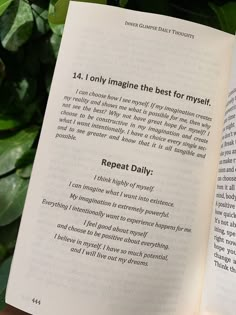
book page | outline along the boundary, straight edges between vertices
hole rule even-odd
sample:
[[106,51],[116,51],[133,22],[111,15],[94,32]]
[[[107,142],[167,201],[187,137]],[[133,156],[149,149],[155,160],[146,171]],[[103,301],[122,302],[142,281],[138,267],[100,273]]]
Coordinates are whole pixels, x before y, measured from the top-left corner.
[[235,187],[236,177],[235,173],[236,159],[236,140],[235,142],[236,128],[235,124],[236,118],[236,45],[234,45],[234,55],[233,60],[232,75],[226,107],[219,165],[217,180],[215,201],[211,227],[211,234],[209,244],[209,253],[207,265],[207,271],[204,290],[202,308],[203,314],[220,315],[235,315],[236,301],[235,291],[236,283],[236,192]]
[[207,248],[210,217],[219,152],[233,41],[233,36],[203,26],[166,17],[104,6],[71,2],[55,72],[36,158],[34,166],[7,290],[7,302],[34,314],[106,314],[121,315],[142,314],[189,315],[198,313]]

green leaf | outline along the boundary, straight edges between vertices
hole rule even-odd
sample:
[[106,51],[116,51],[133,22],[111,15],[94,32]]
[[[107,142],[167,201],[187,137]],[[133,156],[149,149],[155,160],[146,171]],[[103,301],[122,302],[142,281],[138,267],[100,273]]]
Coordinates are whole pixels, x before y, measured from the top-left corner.
[[19,158],[16,162],[15,166],[17,169],[16,174],[21,177],[24,178],[28,178],[30,177],[33,165],[34,157],[35,157],[36,149],[30,149],[30,150],[23,154],[23,156]]
[[50,67],[47,67],[44,79],[45,83],[45,86],[48,93],[49,93],[51,85],[53,75],[54,71],[54,67],[52,66],[48,66]]
[[5,76],[5,65],[2,60],[0,57],[0,86]]
[[6,174],[6,173],[15,169],[15,164],[17,160],[21,157],[23,153],[30,149],[38,133],[39,129],[38,127],[32,127],[23,130],[10,137],[4,139],[0,139],[0,175]]
[[[64,24],[55,24],[51,22],[49,18],[48,17],[48,22],[51,29],[53,33],[57,34],[58,36],[62,36],[62,35],[64,28]],[[54,13],[54,5],[56,1],[55,0],[51,0],[49,5],[48,16],[52,15],[53,17]]]
[[0,96],[1,94],[0,101],[0,112],[2,115],[5,114],[9,114],[9,111],[10,113],[13,106],[12,105],[16,97],[16,92],[12,81],[10,80],[4,80],[4,81],[0,87]]
[[5,290],[7,283],[10,269],[12,258],[13,257],[10,257],[7,259],[1,264],[0,269],[0,291],[1,293],[4,289]]
[[172,15],[176,17],[194,22],[205,25],[215,28],[220,28],[220,26],[215,14],[214,13],[210,8],[207,2],[203,1],[189,2],[191,1],[181,1],[172,4]]
[[64,24],[69,4],[69,0],[59,0],[55,3],[54,8],[54,13],[49,15],[49,17],[48,18],[51,23],[56,24]]
[[35,157],[36,149],[33,148],[29,150],[24,153],[23,154],[16,162],[15,165],[16,168],[22,168],[28,165],[33,163]]
[[64,29],[64,24],[54,24],[50,22],[49,21],[49,25],[53,33],[57,34],[58,36],[62,36]]
[[4,226],[12,222],[17,219],[21,215],[23,208],[24,204],[29,181],[18,176],[15,173],[5,177],[0,180],[0,202],[1,206],[0,211],[0,226]]
[[228,32],[234,34],[235,34],[236,28],[236,2],[232,2],[234,1],[223,4],[225,5],[220,6],[211,2],[209,2],[209,5],[216,15],[219,21],[221,29],[226,32]]
[[170,14],[169,7],[169,1],[163,0],[154,1],[152,0],[144,0],[146,1],[140,0],[135,0],[136,9],[137,9],[141,11],[154,13],[163,14]]
[[[55,2],[54,8],[54,12],[51,14],[49,14],[49,22],[53,23],[54,24],[64,24],[70,0],[59,0]],[[96,3],[101,4],[105,4],[108,2],[105,0],[85,0],[82,2]]]
[[[5,80],[0,88],[0,117],[2,128],[0,125],[0,130],[8,130],[26,124],[30,123],[35,113],[40,110],[40,106],[42,105],[42,100],[45,98],[46,92],[42,91],[39,94],[38,88],[38,84],[43,86],[42,81],[37,84],[36,77],[27,76],[27,77],[20,78],[16,81],[9,80]],[[2,122],[7,119],[6,123]],[[25,71],[27,68],[25,64]],[[18,73],[18,67],[16,71]]]
[[0,269],[0,312],[6,306],[5,303],[5,293],[8,279],[10,270],[11,263],[12,261],[12,257],[10,257],[7,259],[1,264]]
[[8,251],[13,250],[15,245],[19,227],[20,222],[19,218],[6,226],[0,227],[0,246],[2,246]]
[[6,290],[3,290],[0,294],[0,311],[1,311],[6,307],[5,298]]
[[33,16],[31,8],[27,0],[14,0],[4,13],[0,18],[0,37],[3,47],[8,50],[14,52],[18,50],[20,46],[27,42],[30,37],[32,33],[33,25],[34,19],[33,21]]
[[61,37],[57,35],[54,32],[50,38],[50,43],[53,55],[55,58],[56,60],[57,58],[60,46],[61,41]]
[[5,290],[7,283],[10,269],[12,258],[13,257],[10,257],[7,259],[1,264],[0,269],[0,291],[1,293],[4,289]]
[[6,256],[7,252],[7,249],[5,247],[5,245],[4,247],[1,243],[0,246],[0,265],[1,263]]
[[19,126],[20,124],[20,122],[14,119],[9,118],[6,116],[0,115],[0,131],[13,129]]
[[11,3],[13,0],[0,0],[0,16],[1,16]]
[[121,0],[119,1],[120,7],[126,7],[126,6],[128,2],[128,0]]
[[61,37],[54,33],[52,33],[49,37],[42,42],[42,48],[40,56],[41,58],[42,63],[49,64],[54,64],[56,60],[58,53],[61,41]]
[[34,0],[34,1],[31,5],[32,11],[34,18],[36,27],[38,34],[39,35],[43,35],[47,33],[49,29],[48,20],[48,3],[43,0]]
[[16,174],[20,177],[24,179],[26,179],[30,178],[33,166],[33,164],[30,164],[20,169],[17,169]]
[[[36,41],[30,41],[25,48],[24,71],[25,70],[32,78],[32,76],[38,78],[38,76],[40,76],[41,67],[40,60],[40,52],[39,50],[40,46],[40,42],[35,40]],[[36,87],[36,83],[35,81],[35,85]]]
[[25,105],[32,101],[34,96],[36,93],[36,83],[35,79],[31,78],[23,78],[15,84],[15,88],[17,93],[18,102],[20,102],[24,105]]

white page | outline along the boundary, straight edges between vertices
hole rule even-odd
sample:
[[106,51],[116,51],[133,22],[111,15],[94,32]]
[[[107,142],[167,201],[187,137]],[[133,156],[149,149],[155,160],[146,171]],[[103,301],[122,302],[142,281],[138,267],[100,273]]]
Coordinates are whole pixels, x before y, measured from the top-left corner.
[[224,123],[224,130],[222,136],[221,155],[217,180],[216,191],[216,195],[214,205],[214,210],[212,216],[211,232],[209,244],[209,254],[207,264],[207,269],[204,292],[203,296],[202,309],[203,314],[220,315],[234,315],[236,306],[235,288],[236,286],[236,253],[235,249],[236,241],[236,202],[235,186],[236,178],[235,174],[236,156],[236,144],[235,140],[236,128],[235,124],[236,120],[236,44],[234,50],[233,64],[232,71],[232,75],[229,87],[229,94],[226,109]]
[[196,314],[198,310],[205,262],[211,206],[215,179],[221,132],[233,41],[233,36],[202,26],[167,17],[84,3],[71,3],[51,90],[39,146],[31,180],[7,290],[7,302],[34,314],[76,314],[81,311],[84,315],[101,314],[125,315],[136,314]]

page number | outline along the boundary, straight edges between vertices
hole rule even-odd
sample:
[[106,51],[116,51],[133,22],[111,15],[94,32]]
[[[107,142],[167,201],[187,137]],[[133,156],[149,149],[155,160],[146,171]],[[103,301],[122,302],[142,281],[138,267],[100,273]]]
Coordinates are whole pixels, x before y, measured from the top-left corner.
[[41,300],[36,298],[33,298],[32,301],[34,304],[41,305]]

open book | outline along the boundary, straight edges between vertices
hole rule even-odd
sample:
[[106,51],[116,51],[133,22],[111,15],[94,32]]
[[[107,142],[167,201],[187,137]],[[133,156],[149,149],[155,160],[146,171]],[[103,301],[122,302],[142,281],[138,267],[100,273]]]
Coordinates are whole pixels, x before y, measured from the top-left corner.
[[34,314],[51,315],[77,314],[90,315],[146,315],[150,314],[169,315],[235,315],[236,303],[236,193],[235,189],[236,133],[236,53],[233,36],[211,28],[177,19],[100,5],[72,2],[68,14],[28,193],[7,289],[7,303]]

